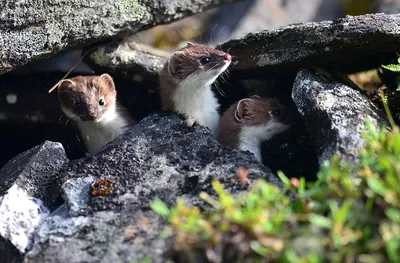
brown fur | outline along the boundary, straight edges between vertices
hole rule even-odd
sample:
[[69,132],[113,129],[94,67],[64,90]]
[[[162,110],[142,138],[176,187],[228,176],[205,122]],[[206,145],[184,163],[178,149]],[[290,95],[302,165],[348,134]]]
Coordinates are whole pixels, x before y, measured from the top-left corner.
[[[174,110],[174,107],[172,99],[173,93],[178,86],[179,82],[187,78],[196,71],[205,71],[213,67],[223,66],[224,59],[228,54],[219,50],[199,44],[194,44],[189,42],[188,45],[172,53],[167,62],[166,62],[160,75],[160,93],[162,106],[163,110]],[[198,61],[204,57],[209,57],[212,61],[205,65],[201,65]]]
[[[111,107],[110,106],[116,103],[116,92],[113,80],[107,73],[100,76],[79,76],[69,79],[63,81],[58,89],[58,98],[60,103],[63,107],[76,115],[83,121],[87,121],[89,116],[95,116],[98,118]],[[103,107],[99,105],[99,99],[103,99],[105,103]],[[77,109],[75,105],[76,100],[80,102],[81,106]]]
[[[239,137],[242,127],[249,126],[256,126],[266,124],[272,118],[278,122],[282,122],[286,124],[291,124],[293,121],[290,115],[288,108],[280,104],[278,100],[273,98],[268,98],[251,97],[253,98],[244,99],[232,105],[226,110],[221,119],[218,134],[218,141],[222,144],[226,146],[235,148],[239,146]],[[280,116],[271,116],[270,112],[280,109]]]

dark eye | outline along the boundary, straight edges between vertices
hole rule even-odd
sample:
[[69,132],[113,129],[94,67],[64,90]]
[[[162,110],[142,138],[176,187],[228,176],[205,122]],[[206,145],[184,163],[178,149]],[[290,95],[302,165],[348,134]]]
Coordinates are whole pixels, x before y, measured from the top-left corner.
[[212,60],[211,59],[210,57],[204,57],[201,59],[200,60],[201,65],[203,65],[208,63]]
[[75,101],[74,106],[75,108],[79,108],[81,105],[80,101]]
[[280,114],[280,109],[275,109],[277,110],[272,111],[270,114],[274,116],[279,116]]
[[102,106],[105,104],[104,100],[102,99],[99,100],[99,105]]

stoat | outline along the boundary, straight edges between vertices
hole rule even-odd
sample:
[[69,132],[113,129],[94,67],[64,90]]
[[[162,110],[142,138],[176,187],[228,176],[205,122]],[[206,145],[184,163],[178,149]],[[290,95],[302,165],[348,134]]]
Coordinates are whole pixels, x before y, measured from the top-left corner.
[[229,107],[222,117],[218,132],[218,141],[222,144],[229,147],[236,148],[253,153],[258,161],[262,162],[261,149],[262,142],[269,140],[275,135],[284,131],[291,127],[294,123],[294,119],[288,107],[281,105],[278,100],[273,98],[265,99],[255,96],[249,98],[243,99]]
[[113,140],[136,122],[129,116],[127,111],[120,106],[116,98],[117,94],[112,77],[108,74],[103,74],[100,76],[78,76],[71,79],[63,79],[58,89],[58,98],[61,108],[64,113],[75,125],[79,133],[80,138],[88,152],[94,153],[100,150],[104,145]]
[[211,84],[216,81],[217,77],[227,69],[231,62],[231,56],[226,53],[204,45],[189,43],[186,46],[171,54],[164,67],[160,75],[160,94],[163,110],[172,111],[184,115],[186,124],[190,127],[195,124],[199,124],[208,127],[216,137],[220,118],[218,111],[219,104],[214,94],[211,89]]

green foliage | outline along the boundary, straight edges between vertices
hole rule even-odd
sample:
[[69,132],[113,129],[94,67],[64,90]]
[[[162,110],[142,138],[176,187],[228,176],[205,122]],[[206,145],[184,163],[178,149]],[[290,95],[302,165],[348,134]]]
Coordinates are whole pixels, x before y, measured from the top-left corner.
[[[259,179],[248,192],[235,196],[228,194],[217,180],[211,183],[218,196],[217,200],[205,193],[199,194],[211,207],[202,212],[196,207],[189,207],[182,199],[178,199],[176,205],[169,209],[159,200],[154,201],[152,208],[167,219],[175,231],[174,250],[181,262],[193,262],[200,257],[207,257],[210,262],[308,262],[312,263],[323,262],[400,262],[400,132],[396,127],[388,134],[383,128],[380,132],[368,121],[368,132],[364,133],[365,147],[359,152],[360,162],[355,166],[343,162],[336,156],[322,166],[316,182],[306,184],[303,178],[294,184],[280,172],[279,174],[285,186],[284,191]],[[296,197],[291,199],[289,193]]]
[[392,64],[386,65],[382,65],[382,67],[388,70],[394,72],[398,72],[396,73],[400,72],[400,54],[398,53],[396,53],[398,57],[398,64]]

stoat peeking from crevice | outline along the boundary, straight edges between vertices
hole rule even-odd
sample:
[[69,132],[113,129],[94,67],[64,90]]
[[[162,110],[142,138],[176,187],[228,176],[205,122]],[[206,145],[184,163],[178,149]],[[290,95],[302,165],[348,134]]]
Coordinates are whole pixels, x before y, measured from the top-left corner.
[[261,149],[262,142],[269,140],[274,136],[290,128],[294,123],[294,119],[290,109],[284,105],[280,104],[278,100],[273,98],[261,98],[257,96],[249,98],[243,99],[229,107],[227,111],[222,115],[218,133],[218,141],[222,144],[226,146],[252,152],[258,161],[262,162]]
[[216,81],[217,77],[227,69],[231,62],[231,56],[225,52],[217,50],[213,48],[198,44],[188,43],[185,47],[171,54],[162,71],[160,77],[160,93],[163,110],[172,111],[184,115],[186,124],[190,126],[197,124],[203,125],[209,128],[216,137],[220,117],[218,112],[219,104],[211,89],[211,84]]
[[106,144],[114,139],[135,123],[126,110],[119,105],[116,97],[117,93],[115,87],[114,82],[111,76],[107,74],[103,74],[100,76],[79,76],[72,78],[62,80],[58,90],[58,97],[61,108],[64,113],[75,125],[79,133],[79,136],[87,151],[92,153],[96,152]]

